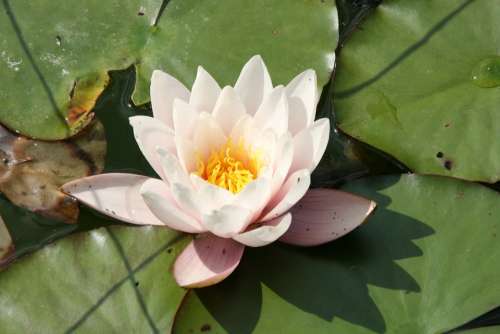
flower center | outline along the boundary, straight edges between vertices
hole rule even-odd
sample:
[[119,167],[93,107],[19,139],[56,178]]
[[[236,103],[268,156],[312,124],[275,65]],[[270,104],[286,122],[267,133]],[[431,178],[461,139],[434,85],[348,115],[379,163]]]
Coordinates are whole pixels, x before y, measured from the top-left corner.
[[197,165],[197,170],[196,174],[208,182],[228,190],[234,193],[240,192],[246,185],[257,177],[262,166],[262,161],[260,152],[251,150],[246,148],[242,140],[235,146],[230,139],[219,149],[212,151],[206,163],[200,158],[198,158]]

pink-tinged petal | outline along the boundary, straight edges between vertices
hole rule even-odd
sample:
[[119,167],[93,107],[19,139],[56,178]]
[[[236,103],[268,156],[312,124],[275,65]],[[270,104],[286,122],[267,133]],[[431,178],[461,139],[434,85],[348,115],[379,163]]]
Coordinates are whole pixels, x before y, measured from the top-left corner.
[[176,79],[167,73],[158,70],[154,70],[152,75],[150,88],[151,102],[154,117],[162,122],[166,125],[171,128],[173,127],[172,116],[173,101],[177,98],[188,102],[190,94],[188,89]]
[[292,162],[293,156],[294,151],[293,140],[290,134],[286,134],[279,139],[277,146],[277,154],[274,166],[274,172],[272,180],[272,195],[273,197],[282,185],[289,171]]
[[189,233],[199,233],[205,231],[200,224],[200,223],[193,218],[182,211],[176,204],[167,185],[162,181],[154,179],[150,179],[143,183],[140,189],[140,193],[144,202],[153,214],[166,225],[173,229]]
[[199,112],[195,108],[191,106],[186,102],[182,100],[176,99],[173,103],[173,125],[175,133],[175,136],[179,136],[185,138],[191,138],[192,136],[194,127],[199,116]]
[[293,173],[287,180],[275,196],[270,202],[267,208],[268,211],[260,221],[265,221],[273,219],[280,216],[286,212],[302,198],[309,188],[310,184],[310,172],[306,168]]
[[233,239],[247,246],[252,247],[261,247],[269,244],[275,241],[281,237],[289,228],[292,221],[292,215],[289,213],[282,216],[272,220],[259,224],[260,226],[255,228],[239,234],[233,237]]
[[163,178],[170,184],[179,183],[187,186],[190,185],[190,179],[188,175],[181,165],[179,161],[176,156],[165,150],[161,148],[157,148],[156,152],[162,168],[162,172],[165,177]]
[[350,232],[364,222],[373,211],[377,203],[362,197],[338,190],[328,189],[311,189],[307,193],[291,210],[293,217],[293,223],[289,229],[280,240],[290,244],[302,246],[313,246],[322,244],[337,239]]
[[256,55],[251,58],[244,66],[236,83],[235,88],[246,108],[247,113],[253,116],[264,99],[271,91],[273,87],[271,79],[267,69],[260,55]]
[[288,96],[289,113],[288,130],[293,136],[308,126],[308,114],[302,100],[296,97],[292,97]]
[[226,135],[229,135],[234,126],[238,120],[246,114],[245,106],[243,104],[240,98],[236,92],[233,87],[227,86],[223,88],[223,89],[216,103],[212,114],[214,118],[218,123],[224,131]]
[[278,136],[280,136],[287,132],[288,128],[288,101],[283,86],[276,86],[273,90],[264,100],[260,107],[258,109],[254,116],[254,120],[257,127],[262,130],[273,129]]
[[316,168],[325,152],[328,142],[330,134],[330,122],[328,118],[323,118],[314,122],[310,130],[313,141],[313,163],[311,167],[311,172]]
[[163,221],[159,220],[149,209],[140,194],[140,188],[149,178],[144,176],[131,174],[109,173],[82,178],[65,184],[61,187],[63,191],[74,197],[84,204],[106,215],[129,223],[143,225],[166,225]]
[[247,225],[251,223],[257,219],[261,214],[263,210],[268,202],[271,196],[271,180],[269,175],[266,175],[259,177],[248,184],[245,187],[241,192],[236,195],[232,204],[241,207],[248,209],[252,214],[246,225],[242,229],[246,229]]
[[178,257],[174,263],[173,272],[175,280],[180,286],[188,288],[199,288],[204,287],[218,283],[227,277],[235,270],[239,263],[243,253],[245,246],[231,239],[224,239],[208,234],[204,234],[194,239],[183,251]]
[[218,150],[227,142],[227,138],[224,133],[222,129],[212,116],[212,115],[205,112],[201,112],[195,128],[193,142],[195,146],[195,154],[198,154],[201,159],[206,161],[211,153]]
[[[311,125],[315,119],[316,109],[319,98],[319,94],[317,86],[317,78],[314,70],[306,70],[297,76],[287,85],[286,90],[287,94],[293,101],[294,108],[293,112],[297,112],[297,114],[292,116],[291,112],[291,118],[298,118],[290,121],[297,130],[298,131]],[[303,122],[303,115],[304,110],[307,116],[305,124]]]
[[156,153],[156,147],[160,146],[166,150],[175,154],[176,149],[173,131],[161,122],[154,118],[145,116],[134,116],[129,118],[129,122],[133,128],[135,139],[141,151],[148,162],[159,176],[163,178],[162,168]]
[[197,169],[197,158],[193,142],[185,137],[175,136],[175,141],[177,152],[177,156],[181,165],[187,173],[191,173]]
[[216,210],[227,204],[230,204],[234,199],[234,194],[227,190],[221,187],[209,183],[197,175],[192,173],[190,176],[192,184],[193,184],[197,192],[200,203],[205,203],[204,208],[208,211]]
[[192,87],[190,99],[189,104],[195,108],[200,111],[212,112],[213,109],[221,90],[220,86],[218,84],[208,72],[202,67],[198,65],[197,75]]
[[251,221],[252,215],[252,211],[246,208],[233,205],[226,205],[217,210],[215,210],[202,216],[202,223],[204,227],[217,236],[224,238],[229,238],[241,232]]
[[307,169],[311,170],[313,165],[314,153],[314,141],[310,129],[306,128],[299,132],[293,139],[294,150],[292,162],[289,172],[291,173],[301,169]]

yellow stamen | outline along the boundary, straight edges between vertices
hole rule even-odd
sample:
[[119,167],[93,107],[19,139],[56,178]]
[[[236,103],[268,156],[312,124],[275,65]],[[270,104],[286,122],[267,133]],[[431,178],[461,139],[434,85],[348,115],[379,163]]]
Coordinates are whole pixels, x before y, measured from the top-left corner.
[[234,193],[240,192],[246,185],[257,177],[262,167],[262,161],[260,152],[251,150],[246,148],[241,139],[238,145],[234,145],[230,139],[218,150],[212,151],[205,164],[199,156],[197,160],[197,174],[210,183],[228,190]]

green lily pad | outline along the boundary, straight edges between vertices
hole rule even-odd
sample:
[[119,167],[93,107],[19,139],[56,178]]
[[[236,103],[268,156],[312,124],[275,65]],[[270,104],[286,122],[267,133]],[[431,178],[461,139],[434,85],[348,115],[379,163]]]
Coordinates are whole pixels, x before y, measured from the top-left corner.
[[257,0],[253,1],[239,0],[170,0],[158,24],[157,28],[148,41],[141,62],[137,65],[138,79],[136,90],[133,97],[135,102],[139,104],[149,101],[149,83],[152,71],[158,68],[174,75],[190,88],[194,80],[197,66],[201,65],[214,76],[221,86],[234,84],[243,65],[255,54],[261,54],[270,72],[274,84],[286,84],[296,75],[308,68],[316,69],[318,77],[318,84],[321,88],[329,80],[335,61],[334,51],[338,40],[338,17],[334,0],[311,0],[305,1],[283,0]]
[[343,188],[376,201],[379,207],[366,224],[345,237],[321,247],[307,249],[280,245],[248,250],[241,265],[229,279],[218,286],[189,293],[176,319],[174,333],[198,332],[204,327],[218,333],[306,333],[442,333],[457,327],[498,306],[500,298],[500,268],[497,264],[500,253],[499,193],[480,185],[442,177],[405,175],[368,178],[350,183]]
[[500,7],[496,1],[450,0],[409,1],[391,0],[379,5],[362,25],[361,29],[355,31],[340,52],[337,63],[334,102],[340,128],[348,134],[390,154],[418,173],[446,175],[469,180],[492,182],[500,180],[500,144],[498,134],[500,95],[500,88],[496,83],[500,83],[499,25]]
[[0,120],[4,125],[25,135],[41,139],[63,139],[76,133],[92,119],[92,110],[97,99],[108,83],[107,71],[126,68],[135,63],[139,72],[134,101],[141,105],[149,100],[149,82],[152,69],[164,69],[177,76],[186,84],[191,84],[196,73],[196,66],[202,64],[223,84],[234,82],[241,67],[254,54],[259,53],[264,56],[276,83],[286,83],[295,75],[307,68],[314,68],[318,73],[320,86],[328,81],[334,62],[334,52],[338,36],[338,20],[334,0],[323,1],[317,0],[304,2],[275,0],[271,1],[213,0],[200,2],[195,0],[173,0],[168,2],[161,18],[157,18],[164,1],[158,0],[95,1],[86,0],[70,4],[63,1],[44,0],[35,2],[24,0],[3,0],[0,17],[0,51],[0,72],[3,82],[10,82],[8,89],[0,90],[0,99],[4,102],[0,112]]
[[185,244],[184,238],[179,234],[165,228],[133,227],[120,226],[104,228],[74,235],[46,247],[42,250],[14,264],[0,274],[0,303],[2,310],[0,317],[0,332],[5,333],[35,332],[40,333],[85,332],[100,333],[113,332],[156,333],[169,331],[172,325],[172,319],[186,291],[178,287],[169,272],[169,268],[178,253]]

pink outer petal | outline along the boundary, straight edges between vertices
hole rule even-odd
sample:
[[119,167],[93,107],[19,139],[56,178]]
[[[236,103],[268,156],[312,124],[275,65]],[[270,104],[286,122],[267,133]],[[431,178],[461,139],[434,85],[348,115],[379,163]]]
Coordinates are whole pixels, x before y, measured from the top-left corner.
[[159,176],[164,177],[161,165],[156,153],[156,147],[159,146],[175,155],[176,151],[176,148],[173,131],[161,122],[154,118],[145,116],[134,116],[129,118],[129,122],[133,128],[135,139],[141,151],[148,162]]
[[302,246],[313,246],[323,244],[341,237],[350,232],[363,223],[376,207],[376,203],[362,197],[338,190],[328,189],[312,189],[295,205],[291,212],[293,216],[293,223],[289,229],[280,240],[286,243]]
[[143,200],[139,191],[143,183],[150,178],[141,175],[127,174],[111,173],[82,178],[68,183],[62,186],[62,190],[74,197],[86,205],[104,214],[129,223],[143,225],[166,225],[153,215]]
[[261,226],[255,228],[239,234],[233,237],[233,239],[247,246],[254,247],[261,247],[269,244],[275,241],[283,235],[287,231],[290,226],[292,219],[292,215],[289,213],[282,216],[267,222],[262,223]]
[[183,251],[177,258],[173,268],[174,278],[180,286],[190,288],[199,288],[204,287],[218,283],[227,277],[235,270],[239,263],[243,253],[245,246],[231,239],[225,239],[217,237],[211,234],[204,234],[193,240]]

